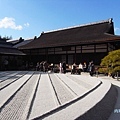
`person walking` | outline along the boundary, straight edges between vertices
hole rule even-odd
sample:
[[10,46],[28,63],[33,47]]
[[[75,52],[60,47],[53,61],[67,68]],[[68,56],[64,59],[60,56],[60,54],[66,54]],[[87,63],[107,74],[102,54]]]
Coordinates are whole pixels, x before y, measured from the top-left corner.
[[90,76],[93,76],[95,68],[94,65],[93,61],[91,61],[89,66],[89,70]]

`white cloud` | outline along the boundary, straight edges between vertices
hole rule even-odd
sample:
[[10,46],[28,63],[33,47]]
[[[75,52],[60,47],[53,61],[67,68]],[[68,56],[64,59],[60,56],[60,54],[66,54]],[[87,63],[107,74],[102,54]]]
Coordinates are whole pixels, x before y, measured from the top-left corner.
[[25,23],[24,26],[29,27],[29,23]]
[[115,33],[117,31],[120,31],[120,28],[116,27],[115,29]]
[[15,20],[14,18],[4,17],[6,18],[1,19],[0,22],[0,28],[9,28],[17,30],[22,30],[24,28],[20,25],[16,25]]

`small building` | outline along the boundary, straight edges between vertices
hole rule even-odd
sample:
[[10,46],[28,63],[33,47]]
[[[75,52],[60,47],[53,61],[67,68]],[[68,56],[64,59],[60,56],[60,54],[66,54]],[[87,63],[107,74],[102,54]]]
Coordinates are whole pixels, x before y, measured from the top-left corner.
[[106,20],[88,24],[76,26],[68,28],[62,29],[46,32],[42,32],[40,36],[27,44],[19,47],[19,50],[23,51],[27,56],[26,55],[26,59],[28,59],[28,61],[35,63],[39,61],[47,60],[50,63],[59,63],[60,61],[64,61],[68,64],[73,64],[74,62],[77,64],[79,64],[81,62],[87,62],[87,63],[92,60],[93,60],[95,64],[100,64],[101,60],[104,56],[108,54],[109,51],[114,51],[112,50],[120,49],[120,36],[115,35],[114,32],[114,24],[112,20],[113,19],[110,19]]
[[16,48],[13,48],[13,44],[9,42],[8,42],[4,39],[1,38],[0,41],[0,70],[14,70],[18,69],[17,66],[18,68],[21,64],[23,54],[24,55],[26,54],[20,51]]

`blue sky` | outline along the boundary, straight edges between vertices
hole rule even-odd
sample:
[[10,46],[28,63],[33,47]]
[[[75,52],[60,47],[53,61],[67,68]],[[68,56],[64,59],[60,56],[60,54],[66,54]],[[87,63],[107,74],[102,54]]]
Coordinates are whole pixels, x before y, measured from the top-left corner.
[[40,36],[41,32],[44,31],[56,30],[57,29],[75,26],[89,23],[93,22],[97,22],[102,20],[106,20],[110,18],[113,18],[114,26],[116,35],[120,35],[120,0],[0,0],[0,34],[3,38],[5,36],[12,36],[13,39],[18,39],[21,37],[25,39],[32,38],[34,38],[34,36]]

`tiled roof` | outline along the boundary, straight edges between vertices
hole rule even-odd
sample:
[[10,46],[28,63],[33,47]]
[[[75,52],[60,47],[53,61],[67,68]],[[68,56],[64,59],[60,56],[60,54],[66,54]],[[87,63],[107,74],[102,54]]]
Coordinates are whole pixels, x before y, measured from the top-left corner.
[[1,47],[0,48],[0,54],[13,55],[25,55],[25,54],[18,50],[19,49],[13,48]]
[[9,55],[26,55],[24,53],[20,51],[16,48],[13,48],[12,43],[8,42],[5,40],[0,39],[0,54]]
[[14,48],[18,48],[19,47],[27,44],[33,40],[34,39],[28,39],[30,40],[25,40],[13,46]]
[[2,39],[0,39],[0,47],[12,47],[12,43],[6,42],[6,40]]
[[20,47],[20,49],[32,49],[39,48],[54,47],[70,45],[88,44],[91,43],[103,42],[116,40],[120,40],[120,36],[118,36],[114,35],[114,30],[113,23],[111,19],[108,20],[94,23],[78,26],[69,28],[58,30],[42,33],[38,38],[29,43],[25,45]]

